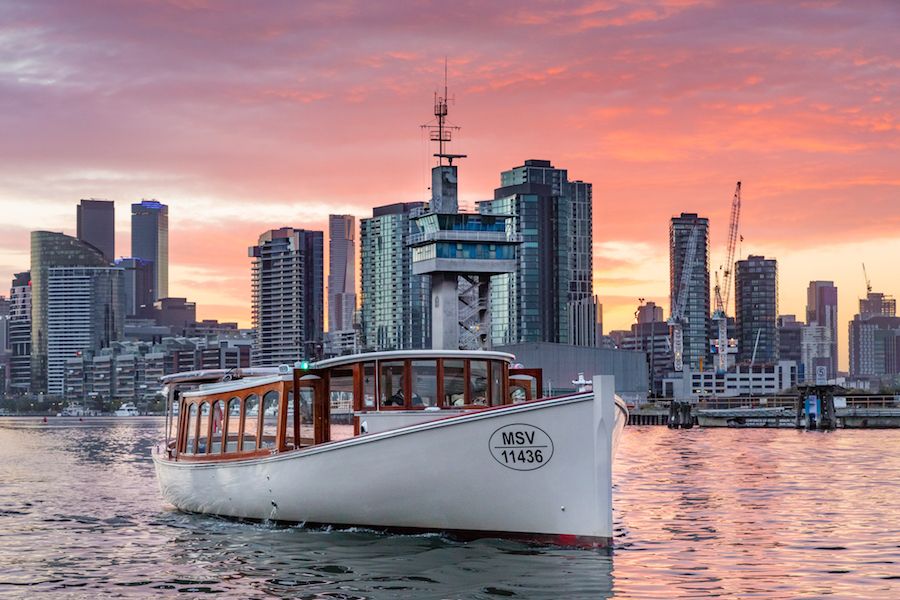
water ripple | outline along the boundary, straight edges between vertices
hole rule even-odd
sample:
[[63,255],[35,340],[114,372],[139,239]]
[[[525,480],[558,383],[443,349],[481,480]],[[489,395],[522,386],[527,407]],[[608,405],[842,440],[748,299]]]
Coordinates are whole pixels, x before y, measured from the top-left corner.
[[68,599],[107,595],[138,598],[163,592],[187,595],[238,598],[286,597],[320,599],[429,598],[601,598],[794,597],[900,598],[900,533],[895,482],[900,480],[900,457],[890,451],[900,440],[900,431],[840,431],[828,434],[764,430],[674,430],[636,426],[625,432],[615,467],[615,550],[609,553],[531,547],[499,539],[460,543],[435,535],[393,536],[362,529],[336,531],[269,524],[252,524],[176,512],[160,500],[148,452],[160,435],[161,421],[152,419],[35,421],[0,418],[0,596],[23,597],[39,591]]

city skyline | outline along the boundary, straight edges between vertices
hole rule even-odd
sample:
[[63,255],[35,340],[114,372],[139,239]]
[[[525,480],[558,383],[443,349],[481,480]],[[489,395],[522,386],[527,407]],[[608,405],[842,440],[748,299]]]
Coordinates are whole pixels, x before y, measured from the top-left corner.
[[[359,7],[360,21],[312,7],[303,18],[288,8],[269,15],[168,5],[152,7],[158,18],[149,22],[140,8],[105,14],[61,5],[3,8],[5,37],[0,52],[28,56],[0,74],[17,109],[0,118],[16,145],[0,169],[0,209],[4,210],[0,278],[28,269],[29,231],[40,229],[76,234],[72,208],[81,197],[115,199],[118,255],[129,246],[127,204],[155,197],[171,208],[170,295],[195,299],[204,316],[249,323],[250,293],[245,252],[260,231],[289,225],[325,231],[329,212],[368,217],[374,205],[427,200],[428,153],[417,127],[442,76],[444,54],[448,56],[455,123],[464,126],[453,146],[471,155],[460,166],[463,205],[490,198],[499,171],[532,157],[559,162],[594,186],[594,285],[604,307],[605,330],[629,328],[640,296],[668,309],[667,224],[679,212],[695,212],[710,219],[710,266],[714,271],[722,261],[731,191],[739,178],[745,187],[738,260],[754,253],[779,260],[779,313],[804,315],[808,281],[832,279],[839,290],[840,369],[847,369],[846,327],[866,289],[860,263],[865,262],[875,290],[897,295],[900,216],[897,199],[898,126],[895,60],[880,49],[890,43],[890,4],[876,2],[814,8],[708,7],[686,3],[659,3],[641,12],[613,2],[606,8],[563,4],[550,11],[523,4],[510,14],[485,7],[472,34],[459,35],[460,14],[450,19],[451,33],[437,25],[433,44],[394,33],[424,14],[409,6],[392,29],[363,33],[354,47],[324,44],[321,59],[299,41],[319,27],[333,38],[336,29],[397,17],[389,8]],[[174,55],[195,37],[176,26],[187,17],[205,34],[188,64],[174,63]],[[114,62],[97,59],[120,35],[133,39]],[[702,22],[706,36],[690,40],[690,22]],[[787,18],[797,29],[788,39],[779,28]],[[59,119],[74,110],[83,116],[70,124]],[[138,83],[130,74],[137,64],[146,75]],[[83,136],[90,134],[98,143],[84,148]],[[523,32],[536,43],[521,48]],[[735,32],[731,19],[742,19],[743,29]],[[536,119],[535,106],[553,119]],[[145,118],[130,118],[135,107]]]

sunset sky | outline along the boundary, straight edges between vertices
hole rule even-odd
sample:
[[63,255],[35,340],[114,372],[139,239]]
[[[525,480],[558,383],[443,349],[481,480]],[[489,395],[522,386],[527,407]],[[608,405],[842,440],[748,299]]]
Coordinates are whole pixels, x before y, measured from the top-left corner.
[[900,1],[727,2],[688,0],[564,2],[218,2],[198,0],[146,0],[138,2],[5,2],[0,10],[0,282],[29,267],[28,232],[40,228],[75,233],[75,206],[82,197],[117,201],[117,255],[129,255],[129,203],[152,197],[170,205],[170,293],[197,301],[200,317],[249,323],[250,265],[246,250],[263,230],[284,226],[326,229],[329,212],[369,216],[374,205],[426,199],[431,149],[418,126],[431,120],[433,92],[441,85],[446,55],[452,95],[451,120],[462,127],[452,150],[469,154],[459,169],[463,204],[491,197],[501,172],[531,158],[548,159],[575,178],[593,182],[595,291],[602,298],[606,331],[630,327],[639,296],[668,306],[668,218],[686,210],[711,219],[713,269],[722,263],[734,182],[743,181],[740,255],[761,254],[779,259],[780,313],[804,314],[806,286],[811,279],[832,279],[839,285],[841,368],[846,368],[847,325],[865,288],[861,264],[865,262],[875,290],[900,293]]

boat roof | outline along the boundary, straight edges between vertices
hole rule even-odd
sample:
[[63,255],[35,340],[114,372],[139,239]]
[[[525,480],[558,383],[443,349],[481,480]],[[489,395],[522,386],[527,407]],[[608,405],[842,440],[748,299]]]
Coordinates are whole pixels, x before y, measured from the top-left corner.
[[[255,367],[247,368],[198,370],[167,375],[161,377],[162,384],[183,383],[194,383],[201,384],[199,389],[184,393],[188,397],[233,391],[257,385],[262,385],[290,378],[292,370],[291,365],[282,365],[277,367]],[[449,350],[420,349],[416,350],[399,350],[361,353],[336,357],[308,364],[308,369],[324,369],[356,363],[388,360],[450,358],[477,360],[500,360],[510,363],[516,358],[513,354],[503,352],[480,350]]]
[[205,396],[242,390],[247,388],[274,383],[281,381],[290,381],[292,378],[291,374],[285,375],[276,374],[267,376],[245,378],[201,385],[197,390],[188,391],[183,393],[183,397],[192,397]]
[[[222,380],[227,377],[235,379],[247,377],[258,377],[278,374],[280,372],[279,367],[253,367],[249,368],[215,369],[197,370],[177,373],[161,376],[160,380],[163,384],[178,383],[192,383],[217,382]],[[288,367],[286,372],[290,372]]]
[[478,360],[485,359],[502,360],[511,363],[516,357],[512,354],[504,352],[482,350],[452,350],[430,349],[418,349],[416,350],[401,350],[361,353],[336,357],[319,361],[310,365],[310,368],[320,369],[360,362],[368,362],[376,360],[432,358],[454,358]]

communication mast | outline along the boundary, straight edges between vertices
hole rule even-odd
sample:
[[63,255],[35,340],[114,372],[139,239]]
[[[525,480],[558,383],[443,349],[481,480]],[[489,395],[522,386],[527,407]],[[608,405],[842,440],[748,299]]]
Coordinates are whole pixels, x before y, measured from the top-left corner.
[[435,119],[428,123],[420,126],[429,133],[430,140],[438,143],[438,152],[432,155],[438,159],[438,165],[444,165],[444,158],[451,167],[454,159],[465,158],[466,154],[455,154],[447,153],[445,145],[452,141],[453,131],[458,131],[460,127],[448,123],[448,105],[451,100],[448,93],[448,74],[447,61],[445,57],[444,82],[443,96],[439,96],[438,92],[434,92],[434,113]]

